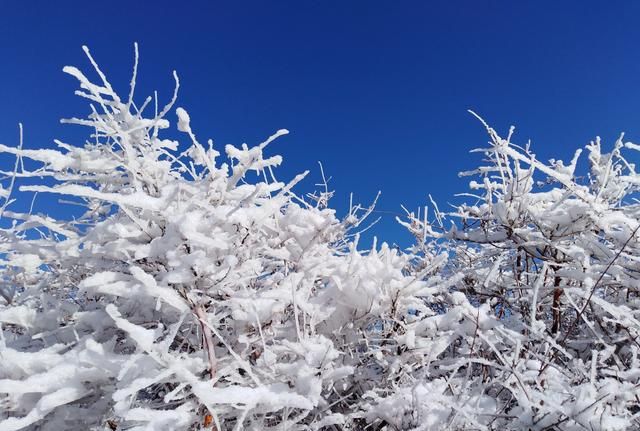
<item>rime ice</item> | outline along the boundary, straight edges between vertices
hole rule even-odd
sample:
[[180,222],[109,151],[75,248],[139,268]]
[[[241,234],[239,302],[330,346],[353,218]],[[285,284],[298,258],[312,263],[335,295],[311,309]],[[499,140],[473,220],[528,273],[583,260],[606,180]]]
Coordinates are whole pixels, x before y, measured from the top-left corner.
[[[99,80],[93,83],[77,67],[63,69],[79,81],[78,95],[90,101],[93,111],[87,118],[72,118],[64,122],[88,128],[86,145],[57,142],[58,149],[29,150],[1,144],[0,151],[18,158],[0,188],[2,227],[0,231],[0,430],[200,429],[213,423],[217,430],[544,430],[621,430],[638,428],[640,305],[640,249],[637,194],[640,181],[628,154],[640,148],[620,138],[608,154],[598,139],[585,148],[587,172],[581,172],[580,150],[570,162],[540,162],[529,149],[520,147],[487,126],[490,142],[480,167],[464,174],[474,176],[467,201],[445,214],[433,203],[431,213],[409,213],[399,220],[417,240],[406,252],[376,242],[365,251],[358,237],[374,207],[352,205],[342,220],[329,205],[329,186],[304,196],[295,193],[308,171],[290,179],[276,180],[276,168],[283,161],[266,146],[288,132],[282,128],[258,145],[228,145],[223,149],[200,145],[185,109],[175,109],[181,142],[162,137],[173,116],[178,90],[164,107],[150,109],[151,97],[134,104],[138,48],[128,99],[120,98],[85,47]],[[37,213],[11,211],[16,189],[26,192],[51,193],[82,207],[84,214],[70,221]],[[20,185],[24,178],[47,178],[39,184]]]

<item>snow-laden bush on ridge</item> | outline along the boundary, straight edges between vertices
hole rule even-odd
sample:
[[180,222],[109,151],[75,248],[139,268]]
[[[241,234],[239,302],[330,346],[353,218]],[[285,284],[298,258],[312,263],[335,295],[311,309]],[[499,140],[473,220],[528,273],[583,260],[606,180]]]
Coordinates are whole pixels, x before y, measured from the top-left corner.
[[414,294],[424,283],[403,274],[408,258],[384,246],[364,256],[347,239],[347,231],[360,223],[365,212],[356,207],[342,223],[326,205],[326,195],[317,196],[313,206],[290,191],[304,174],[287,183],[276,181],[272,169],[282,162],[279,156],[267,157],[262,153],[270,142],[287,131],[281,130],[255,148],[226,146],[225,164],[210,142],[205,146],[198,142],[185,109],[177,108],[178,128],[191,143],[182,153],[177,142],[160,137],[176,97],[165,107],[145,117],[152,100],[139,107],[133,102],[135,74],[128,99],[120,99],[95,63],[101,82],[95,85],[76,68],[64,68],[81,83],[77,94],[92,101],[89,118],[66,121],[91,128],[91,139],[81,148],[59,142],[59,150],[30,150],[2,147],[3,151],[41,163],[34,170],[17,169],[15,177],[51,177],[54,185],[22,186],[23,191],[60,194],[87,207],[84,216],[69,222],[5,211],[2,217],[16,221],[3,231],[3,301],[0,310],[3,331],[0,372],[1,430],[19,429],[33,425],[45,429],[127,428],[158,429],[184,429],[209,423],[219,429],[315,428],[358,420],[358,402],[380,366],[366,337],[378,334],[377,325],[381,318],[392,321],[424,306]]
[[[633,166],[622,155],[623,147],[638,148],[619,140],[611,154],[602,154],[599,141],[588,146],[589,177],[575,175],[578,156],[566,167],[560,160],[546,165],[489,128],[490,146],[483,151],[489,163],[475,171],[469,203],[446,215],[436,210],[434,221],[411,215],[401,222],[416,236],[416,245],[405,253],[377,244],[368,252],[359,251],[356,231],[370,211],[355,206],[343,221],[327,205],[331,193],[327,190],[303,198],[292,190],[305,174],[283,183],[273,175],[282,158],[264,155],[270,142],[287,132],[281,129],[259,146],[225,147],[223,156],[211,142],[199,143],[186,110],[174,107],[176,96],[162,109],[152,97],[137,105],[134,101],[136,69],[126,99],[120,99],[89,54],[100,82],[94,83],[75,67],[64,68],[81,83],[76,94],[90,101],[91,115],[65,122],[88,127],[90,138],[81,147],[57,141],[58,150],[0,146],[0,151],[16,156],[17,162],[3,184],[0,305],[0,431],[25,429],[68,430],[100,429],[335,430],[531,429],[590,430],[632,429],[639,426],[638,299],[638,207],[633,198],[639,182]],[[87,208],[83,215],[72,220],[10,211],[14,188],[27,192],[54,193]],[[162,137],[172,120],[184,138],[181,143]],[[19,186],[21,178],[44,178],[41,185]]]
[[[486,165],[462,174],[481,178],[470,183],[473,204],[462,205],[449,214],[438,213],[433,224],[411,215],[405,225],[417,235],[440,241],[452,256],[446,269],[449,278],[457,278],[453,292],[466,306],[446,309],[441,319],[457,320],[452,326],[433,329],[428,320],[415,323],[415,344],[429,346],[448,329],[452,333],[439,360],[446,361],[448,392],[454,399],[468,399],[489,407],[473,418],[489,429],[600,430],[637,429],[640,425],[640,371],[638,337],[640,333],[640,240],[638,235],[640,208],[635,198],[640,182],[634,166],[622,153],[624,148],[638,150],[637,146],[619,139],[610,153],[603,153],[599,139],[586,146],[590,170],[586,176],[575,173],[580,149],[567,166],[562,161],[540,162],[528,148],[521,148],[511,143],[512,129],[505,140],[487,125],[490,147],[480,150],[486,157]],[[433,371],[437,361],[430,364],[431,379],[438,373]],[[403,393],[389,395],[391,399],[402,399]],[[453,222],[447,227],[445,218]]]

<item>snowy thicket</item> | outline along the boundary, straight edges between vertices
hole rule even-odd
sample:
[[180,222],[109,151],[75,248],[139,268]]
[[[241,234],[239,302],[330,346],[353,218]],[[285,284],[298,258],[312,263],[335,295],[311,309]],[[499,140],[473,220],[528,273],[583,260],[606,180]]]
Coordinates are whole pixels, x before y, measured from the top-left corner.
[[[416,238],[415,246],[402,252],[383,244],[360,250],[357,232],[372,209],[354,206],[342,220],[329,206],[330,190],[304,196],[295,195],[294,187],[306,174],[281,182],[273,175],[282,158],[265,154],[271,141],[288,132],[282,129],[259,145],[221,148],[198,141],[186,110],[175,107],[176,95],[162,108],[155,97],[134,103],[136,68],[127,98],[120,98],[86,50],[97,75],[97,84],[73,66],[63,69],[81,84],[76,94],[90,101],[90,115],[64,121],[87,127],[89,139],[81,146],[56,141],[58,149],[26,150],[21,145],[0,147],[0,151],[16,157],[16,164],[4,170],[0,228],[0,431],[27,429],[58,430],[188,430],[463,430],[496,429],[620,430],[640,428],[640,298],[640,242],[638,238],[640,207],[635,199],[640,177],[622,152],[640,149],[620,139],[608,154],[597,140],[586,147],[589,172],[580,173],[579,152],[567,166],[562,161],[540,162],[529,148],[518,147],[488,127],[490,145],[480,151],[486,162],[474,172],[466,202],[447,214],[437,210],[400,220]],[[81,216],[72,219],[12,210],[13,196],[28,197],[28,192],[51,193],[83,207]],[[162,136],[174,121],[183,139],[179,142]],[[25,177],[41,185],[20,185]]]

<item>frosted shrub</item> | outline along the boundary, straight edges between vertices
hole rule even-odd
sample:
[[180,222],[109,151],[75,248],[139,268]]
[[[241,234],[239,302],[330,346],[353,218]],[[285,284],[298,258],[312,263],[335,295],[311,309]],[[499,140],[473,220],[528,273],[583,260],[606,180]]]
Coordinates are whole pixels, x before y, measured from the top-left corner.
[[[94,83],[75,67],[63,69],[81,84],[76,94],[89,100],[91,112],[86,119],[73,118],[64,122],[87,127],[91,135],[82,147],[56,141],[58,150],[1,146],[0,150],[15,156],[18,161],[3,190],[3,241],[0,364],[0,429],[201,429],[315,429],[367,420],[359,407],[363,393],[376,387],[384,377],[386,343],[368,336],[394,338],[387,325],[405,317],[410,309],[425,308],[414,294],[422,283],[405,275],[407,257],[385,246],[363,255],[348,238],[369,212],[355,206],[343,222],[326,206],[330,191],[312,195],[309,203],[291,191],[306,173],[288,182],[277,181],[273,173],[282,158],[263,155],[269,143],[288,132],[282,129],[258,146],[225,147],[223,158],[211,141],[201,145],[191,127],[190,118],[184,108],[173,109],[178,91],[163,109],[150,97],[138,106],[134,101],[136,68],[127,99],[120,98],[86,49],[100,82]],[[71,221],[8,211],[14,181],[25,177],[47,179],[40,185],[21,186],[23,192],[52,193],[85,208],[84,213]],[[161,137],[173,114],[184,143]]]
[[[443,391],[452,407],[451,418],[473,417],[477,428],[592,430],[635,429],[640,426],[638,354],[640,328],[639,273],[639,207],[635,198],[640,178],[623,150],[639,150],[637,146],[619,139],[610,153],[603,153],[599,139],[586,146],[589,171],[581,175],[577,169],[580,149],[566,166],[562,161],[539,162],[528,147],[521,148],[511,142],[513,128],[505,140],[487,125],[491,146],[477,151],[486,156],[486,164],[464,175],[480,178],[470,182],[469,202],[446,214],[438,212],[432,223],[412,215],[405,224],[417,237],[429,238],[447,250],[451,257],[444,274],[458,303],[447,304],[432,325],[426,321],[415,323],[416,345],[430,346],[451,331],[440,356],[430,363],[430,372],[446,375],[447,388]],[[471,417],[460,405],[477,404]],[[392,398],[407,397],[400,392]]]

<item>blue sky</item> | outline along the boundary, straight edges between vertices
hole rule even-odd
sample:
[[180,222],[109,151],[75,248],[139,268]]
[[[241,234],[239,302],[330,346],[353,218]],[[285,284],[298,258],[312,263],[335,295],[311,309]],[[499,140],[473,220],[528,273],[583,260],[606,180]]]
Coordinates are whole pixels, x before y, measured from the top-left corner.
[[[321,160],[336,192],[334,207],[345,209],[349,192],[366,204],[381,190],[380,211],[400,212],[401,204],[413,209],[426,203],[430,192],[444,209],[455,193],[465,191],[466,180],[457,178],[457,172],[473,168],[480,160],[468,150],[484,145],[486,138],[481,125],[466,112],[473,108],[501,132],[515,124],[517,142],[531,141],[538,158],[566,158],[598,134],[611,144],[622,130],[630,140],[640,141],[640,3],[616,1],[511,2],[503,1],[393,2],[386,1],[136,2],[115,1],[3,2],[0,11],[0,143],[15,143],[18,122],[24,122],[27,148],[52,145],[54,137],[81,143],[82,131],[58,124],[59,117],[85,115],[88,108],[72,94],[77,84],[60,70],[68,64],[89,68],[80,46],[87,44],[117,88],[126,93],[131,67],[133,41],[140,43],[141,60],[138,93],[141,99],[155,89],[168,98],[172,87],[171,71],[176,68],[183,82],[179,103],[191,113],[193,128],[202,139],[212,137],[219,148],[228,143],[256,143],[281,127],[293,132],[270,148],[286,158],[279,177],[286,178],[308,168],[313,172],[302,188],[310,188],[319,177],[316,161]],[[384,240],[406,244],[407,237],[388,214],[375,231]],[[57,210],[44,201],[42,212]]]

